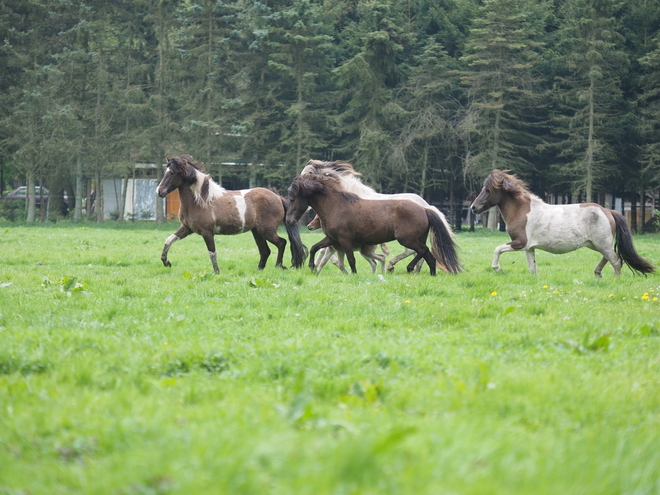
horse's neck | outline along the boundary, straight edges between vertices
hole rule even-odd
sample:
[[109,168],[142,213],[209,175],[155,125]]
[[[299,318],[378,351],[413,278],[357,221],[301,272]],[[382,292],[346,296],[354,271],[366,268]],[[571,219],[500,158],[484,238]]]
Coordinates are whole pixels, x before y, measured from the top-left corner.
[[530,211],[531,203],[534,202],[544,203],[542,200],[533,194],[525,193],[521,197],[515,198],[506,193],[504,200],[499,203],[500,211],[505,222],[505,223],[509,223],[523,212],[526,213]]
[[180,205],[181,209],[185,211],[192,208],[199,207],[199,206],[195,200],[195,198],[190,186],[188,185],[181,185],[178,189],[179,193]]
[[337,210],[336,206],[348,203],[342,196],[341,192],[337,191],[329,191],[323,193],[315,194],[309,198],[309,204],[318,215],[321,220],[329,218],[332,213]]

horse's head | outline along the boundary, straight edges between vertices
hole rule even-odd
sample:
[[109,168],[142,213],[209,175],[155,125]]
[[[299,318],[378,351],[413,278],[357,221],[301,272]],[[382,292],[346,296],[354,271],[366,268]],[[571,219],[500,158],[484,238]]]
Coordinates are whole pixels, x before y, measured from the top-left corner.
[[484,182],[483,188],[473,202],[470,208],[473,213],[479,214],[494,206],[499,205],[503,200],[507,196],[519,197],[528,191],[523,182],[513,175],[506,173],[509,171],[502,171],[496,169],[491,172]]
[[319,215],[315,215],[313,219],[307,224],[307,228],[310,230],[317,230],[321,228],[321,223]]
[[291,225],[296,223],[310,206],[309,200],[312,195],[325,191],[325,185],[320,181],[318,176],[300,176],[296,177],[287,191],[288,197],[288,206],[286,216],[286,222]]
[[163,198],[176,189],[185,184],[189,185],[195,183],[197,176],[197,170],[201,170],[201,167],[195,163],[190,155],[182,155],[177,157],[168,158],[167,167],[161,180],[157,188],[157,195]]

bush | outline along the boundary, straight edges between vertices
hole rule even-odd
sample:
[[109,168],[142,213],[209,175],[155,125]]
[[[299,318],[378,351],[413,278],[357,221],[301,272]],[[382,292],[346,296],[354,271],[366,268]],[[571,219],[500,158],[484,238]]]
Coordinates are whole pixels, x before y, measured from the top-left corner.
[[24,215],[25,209],[25,202],[21,200],[8,199],[0,200],[0,217],[13,222],[17,220],[19,216]]

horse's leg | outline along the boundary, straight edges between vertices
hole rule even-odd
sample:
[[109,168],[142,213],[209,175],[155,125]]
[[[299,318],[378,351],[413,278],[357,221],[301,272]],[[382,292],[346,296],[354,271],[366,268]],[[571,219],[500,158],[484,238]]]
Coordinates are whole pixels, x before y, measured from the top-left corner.
[[352,274],[357,274],[356,264],[355,261],[355,257],[352,242],[348,241],[341,242],[340,240],[340,245],[348,261]]
[[[275,229],[271,232],[265,232],[260,235],[277,248],[277,257],[275,266],[279,268],[285,268],[283,265],[283,259],[287,243],[286,239],[280,237],[277,233],[277,229]],[[267,253],[263,261],[264,267],[270,254],[270,250],[267,245]],[[255,239],[256,242],[256,236]]]
[[525,252],[529,269],[530,272],[535,275],[537,274],[536,262],[535,257],[535,251],[534,249],[530,249]]
[[[594,273],[597,278],[602,278],[602,271],[603,267],[607,264],[608,261],[606,257],[603,256],[599,263],[597,265],[594,270]],[[615,270],[615,276],[617,275]]]
[[496,271],[500,271],[501,269],[499,262],[500,255],[505,252],[509,252],[515,250],[508,244],[504,244],[495,248],[494,252],[494,256],[492,264],[492,268]]
[[161,259],[165,267],[171,267],[171,263],[168,259],[168,253],[170,248],[173,243],[186,237],[193,232],[187,226],[181,225],[179,229],[173,234],[168,237],[165,242],[163,250],[161,255]]
[[[385,272],[385,263],[387,260],[386,254],[380,254],[376,252],[377,246],[373,245],[371,246],[363,246],[361,250],[361,254],[369,261],[372,267],[372,274],[376,273],[379,262],[381,266],[381,273],[384,274]],[[381,251],[383,248],[384,244],[381,244]],[[389,250],[386,251],[389,253]]]
[[320,241],[312,246],[309,252],[309,265],[308,265],[311,270],[314,270],[315,266],[314,258],[316,254],[320,249],[329,247],[333,245],[334,241],[327,237],[326,237]]
[[344,261],[344,254],[343,250],[339,247],[331,248],[334,251],[336,255],[331,258],[331,261],[345,274],[349,274],[349,273],[345,266]]
[[600,246],[596,246],[596,250],[600,252],[603,256],[603,257],[594,270],[595,277],[601,278],[602,269],[606,264],[609,261],[612,265],[614,272],[615,277],[619,277],[622,265],[622,262],[619,256],[609,244],[608,246],[604,247]]
[[361,248],[360,252],[363,257],[368,261],[370,265],[372,270],[372,274],[375,274],[377,269],[378,264],[376,260],[380,256],[376,252],[376,246],[368,246],[366,245]]
[[431,275],[436,276],[436,260],[426,244],[417,239],[413,241],[411,241],[404,239],[397,239],[401,244],[417,253],[414,259],[408,264],[407,269],[409,273],[413,271],[418,263],[422,258],[426,261],[429,266]]
[[[260,260],[258,266],[258,270],[263,270],[266,264],[268,258],[271,252],[269,247],[265,238],[260,235],[254,228],[251,232],[252,232],[256,245],[257,243],[258,250],[260,254]],[[278,253],[278,259],[279,257],[279,251]]]
[[394,269],[394,265],[400,261],[416,253],[415,252],[414,250],[406,249],[404,252],[392,258],[388,264],[387,272],[392,272]]
[[[320,261],[316,266],[316,275],[321,274],[320,273],[327,262],[330,261],[338,267],[343,273],[348,273],[344,266],[343,259],[343,254],[339,251],[335,251],[334,247],[328,247],[323,250],[323,254]],[[335,252],[339,258],[339,259],[334,256]]]
[[217,262],[217,254],[215,246],[214,236],[213,231],[206,231],[201,234],[206,244],[210,259],[215,273],[219,275],[219,270]]

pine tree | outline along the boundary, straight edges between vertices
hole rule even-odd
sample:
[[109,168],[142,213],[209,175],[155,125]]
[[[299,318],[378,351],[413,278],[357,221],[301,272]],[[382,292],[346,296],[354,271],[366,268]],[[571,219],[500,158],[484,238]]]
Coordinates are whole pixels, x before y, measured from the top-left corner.
[[587,202],[591,201],[594,192],[609,178],[617,175],[616,146],[624,108],[621,80],[628,67],[628,60],[621,48],[621,37],[618,32],[617,10],[618,4],[610,0],[570,0],[563,5],[557,43],[558,57],[556,61],[559,73],[556,78],[555,93],[556,111],[555,120],[558,131],[563,138],[559,144],[561,151],[558,156],[564,160],[562,171],[563,178],[571,183],[575,194],[584,194]]
[[491,169],[512,169],[528,174],[533,168],[532,158],[535,154],[535,148],[542,143],[538,130],[545,117],[541,106],[543,81],[537,71],[541,62],[540,53],[543,47],[543,30],[547,13],[544,2],[520,0],[486,0],[480,8],[471,28],[462,60],[467,66],[462,83],[468,88],[471,120],[475,123],[472,156],[467,172],[482,176]]

